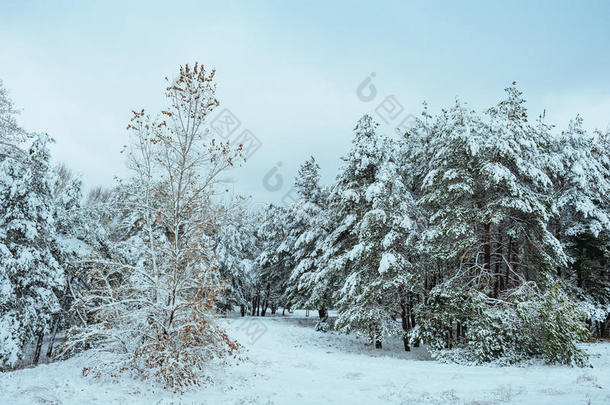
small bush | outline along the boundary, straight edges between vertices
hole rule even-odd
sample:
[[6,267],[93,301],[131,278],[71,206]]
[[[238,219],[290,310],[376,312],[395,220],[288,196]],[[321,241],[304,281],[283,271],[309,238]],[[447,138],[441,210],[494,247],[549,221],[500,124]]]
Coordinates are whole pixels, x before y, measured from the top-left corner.
[[494,362],[502,364],[509,364],[533,358],[542,358],[546,363],[586,366],[588,356],[576,345],[591,338],[585,322],[586,311],[569,298],[561,281],[548,283],[544,293],[540,293],[533,285],[524,285],[502,300],[493,300],[476,291],[453,290],[447,286],[439,286],[432,290],[425,304],[416,309],[417,326],[411,333],[411,339],[422,341],[428,345],[433,357],[439,360],[462,363],[476,363]]
[[590,333],[585,322],[587,315],[585,310],[569,298],[565,291],[562,281],[558,280],[548,284],[545,293],[537,299],[518,303],[516,307],[516,312],[524,324],[523,333],[524,341],[529,353],[541,356],[547,363],[570,364],[581,366],[587,365],[588,358],[584,352],[577,347],[577,343],[587,341],[590,337]]

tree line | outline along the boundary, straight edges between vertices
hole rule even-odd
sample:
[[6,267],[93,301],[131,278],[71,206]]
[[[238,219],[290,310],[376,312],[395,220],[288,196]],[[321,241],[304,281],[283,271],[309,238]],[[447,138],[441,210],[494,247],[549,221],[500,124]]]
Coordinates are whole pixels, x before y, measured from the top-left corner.
[[[83,372],[98,375],[128,373],[156,380],[168,388],[180,389],[206,380],[207,363],[240,357],[240,346],[227,335],[217,317],[237,309],[242,316],[259,316],[297,308],[318,310],[317,330],[360,334],[378,349],[391,335],[402,338],[405,351],[423,342],[435,357],[444,361],[513,363],[538,356],[550,363],[588,364],[580,342],[608,335],[610,324],[610,133],[586,130],[579,115],[562,131],[546,123],[544,117],[530,120],[521,92],[512,84],[499,104],[478,113],[461,101],[433,116],[426,107],[409,130],[395,136],[382,135],[372,117],[364,114],[354,129],[352,144],[332,185],[320,184],[320,167],[313,157],[302,164],[294,181],[299,200],[288,206],[269,205],[260,211],[247,210],[247,198],[223,199],[218,176],[243,162],[242,146],[216,140],[205,125],[217,105],[214,71],[197,64],[183,66],[165,88],[167,107],[156,115],[137,109],[127,128],[129,142],[123,151],[132,173],[110,188],[94,188],[84,197],[82,181],[65,166],[51,164],[48,135],[27,132],[16,123],[16,109],[0,85],[0,369],[6,370],[41,358],[64,358],[87,349],[98,360]],[[337,310],[337,319],[328,319],[329,310]]]
[[561,132],[546,122],[543,116],[530,120],[522,94],[514,84],[506,89],[506,97],[490,109],[478,113],[459,100],[451,107],[433,116],[426,107],[410,129],[396,137],[381,135],[374,120],[366,114],[356,125],[352,145],[333,184],[323,187],[319,184],[319,167],[313,157],[302,165],[294,184],[301,199],[289,207],[268,206],[258,230],[262,242],[256,291],[277,306],[318,309],[324,330],[328,309],[337,308],[336,330],[363,334],[379,349],[387,336],[402,336],[405,350],[423,341],[436,358],[473,363],[492,361],[510,363],[538,356],[549,362],[586,364],[586,355],[577,344],[593,337],[608,337],[610,321],[610,237],[610,133],[585,130],[579,115]]

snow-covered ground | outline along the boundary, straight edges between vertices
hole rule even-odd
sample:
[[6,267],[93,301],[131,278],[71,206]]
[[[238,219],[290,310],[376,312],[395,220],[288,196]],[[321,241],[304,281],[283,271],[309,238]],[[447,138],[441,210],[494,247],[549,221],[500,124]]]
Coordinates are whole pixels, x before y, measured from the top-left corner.
[[65,361],[7,373],[0,373],[0,405],[35,404],[287,404],[493,404],[497,403],[532,404],[610,404],[610,343],[588,345],[593,368],[576,368],[540,365],[524,367],[466,366],[443,364],[429,360],[424,349],[416,349],[410,353],[401,352],[399,341],[391,342],[382,350],[365,347],[359,338],[332,333],[314,332],[312,325],[316,318],[304,318],[300,312],[286,317],[248,318],[227,320],[229,330],[248,350],[246,360],[235,366],[214,371],[216,383],[178,395],[153,387],[147,383],[125,378],[118,383],[82,377],[81,372],[88,359],[82,356]]

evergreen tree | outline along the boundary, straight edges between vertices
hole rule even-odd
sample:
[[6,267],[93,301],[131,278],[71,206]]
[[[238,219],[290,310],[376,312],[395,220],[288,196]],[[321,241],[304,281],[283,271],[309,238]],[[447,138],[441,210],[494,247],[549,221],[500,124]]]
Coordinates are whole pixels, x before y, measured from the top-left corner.
[[583,119],[578,115],[569,125],[567,130],[563,131],[553,140],[553,153],[557,160],[553,170],[554,191],[560,216],[553,222],[555,233],[569,255],[570,259],[569,265],[558,268],[558,275],[570,281],[579,292],[580,298],[591,303],[590,315],[597,325],[596,332],[601,333],[601,322],[605,321],[610,313],[610,275],[605,254],[610,234],[610,205],[608,201],[610,186],[609,156],[605,148],[603,135],[598,132],[590,133],[583,128]]
[[443,112],[434,125],[436,135],[430,145],[433,155],[428,163],[429,171],[424,180],[424,194],[421,201],[432,209],[430,225],[424,234],[423,250],[445,263],[446,269],[439,276],[445,278],[458,274],[491,296],[498,297],[499,292],[518,285],[521,279],[542,280],[542,275],[557,266],[566,262],[566,257],[557,239],[546,227],[557,212],[550,192],[552,184],[545,170],[546,157],[536,129],[529,125],[520,92],[514,86],[507,89],[508,97],[488,112],[488,120],[484,121],[458,103],[451,110]]
[[273,315],[280,305],[286,308],[286,283],[289,276],[289,271],[292,266],[292,246],[295,238],[287,232],[294,220],[288,208],[270,204],[264,211],[257,233],[258,242],[260,246],[260,251],[256,260],[258,273],[255,282],[253,308],[252,314],[264,316],[270,307]]
[[[86,215],[82,208],[82,184],[80,179],[76,176],[64,165],[59,165],[52,170],[51,174],[55,229],[55,236],[57,241],[56,248],[53,252],[54,256],[65,273],[66,282],[58,296],[60,301],[61,311],[55,315],[51,329],[51,333],[46,354],[47,358],[52,356],[56,337],[59,330],[65,330],[72,326],[77,321],[70,310],[73,302],[72,287],[83,263],[93,250],[95,239],[92,234],[92,229],[97,229],[97,223]],[[36,362],[40,353],[37,350],[35,360]]]
[[219,305],[222,310],[232,310],[234,306],[240,307],[241,315],[244,316],[251,305],[252,298],[253,280],[258,253],[258,245],[256,237],[256,218],[248,218],[242,204],[234,203],[223,209],[222,220],[217,222],[213,237],[215,245],[214,250],[222,278],[229,282]]
[[290,207],[295,219],[289,232],[294,236],[293,259],[295,264],[287,284],[287,294],[291,306],[299,308],[317,308],[320,321],[318,328],[324,330],[328,328],[326,322],[329,309],[331,305],[331,294],[327,285],[317,277],[322,270],[321,259],[323,255],[321,246],[328,232],[327,227],[326,209],[327,193],[319,184],[319,166],[313,156],[302,164],[295,179],[295,187],[299,197],[298,201]]
[[336,323],[338,329],[347,332],[354,331],[367,335],[380,349],[382,339],[389,335],[400,334],[400,327],[395,318],[403,292],[410,287],[408,250],[413,244],[412,236],[415,230],[415,203],[402,179],[394,154],[394,145],[390,140],[377,134],[376,130],[377,124],[368,116],[363,116],[357,124],[353,143],[330,197],[330,211],[337,228],[326,237],[325,248],[328,267],[331,271],[333,284],[341,282],[341,288],[336,292],[337,306],[339,313]]
[[0,159],[0,368],[11,367],[23,356],[25,345],[38,338],[37,356],[39,354],[43,335],[48,331],[53,317],[60,309],[57,293],[64,287],[64,273],[53,253],[57,248],[49,166],[50,153],[47,147],[48,137],[41,135],[33,143],[27,153],[27,160],[23,162],[8,158]]

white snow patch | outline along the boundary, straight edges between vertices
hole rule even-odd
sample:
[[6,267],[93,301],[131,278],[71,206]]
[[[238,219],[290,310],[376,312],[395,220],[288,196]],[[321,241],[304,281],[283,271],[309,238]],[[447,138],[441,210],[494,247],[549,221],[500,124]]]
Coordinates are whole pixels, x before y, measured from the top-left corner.
[[400,339],[385,342],[382,350],[365,347],[361,339],[332,332],[322,333],[312,330],[317,317],[306,318],[296,314],[287,317],[237,318],[227,321],[230,333],[248,348],[247,360],[237,366],[214,370],[215,382],[180,395],[162,390],[144,382],[122,377],[118,383],[81,377],[82,368],[87,365],[87,357],[82,355],[68,360],[12,372],[0,373],[0,404],[22,405],[37,403],[72,404],[289,404],[468,404],[476,403],[497,404],[610,404],[610,343],[588,344],[593,368],[578,368],[540,365],[525,367],[467,366],[446,364],[430,361],[424,348],[413,348],[412,352],[402,352]]

